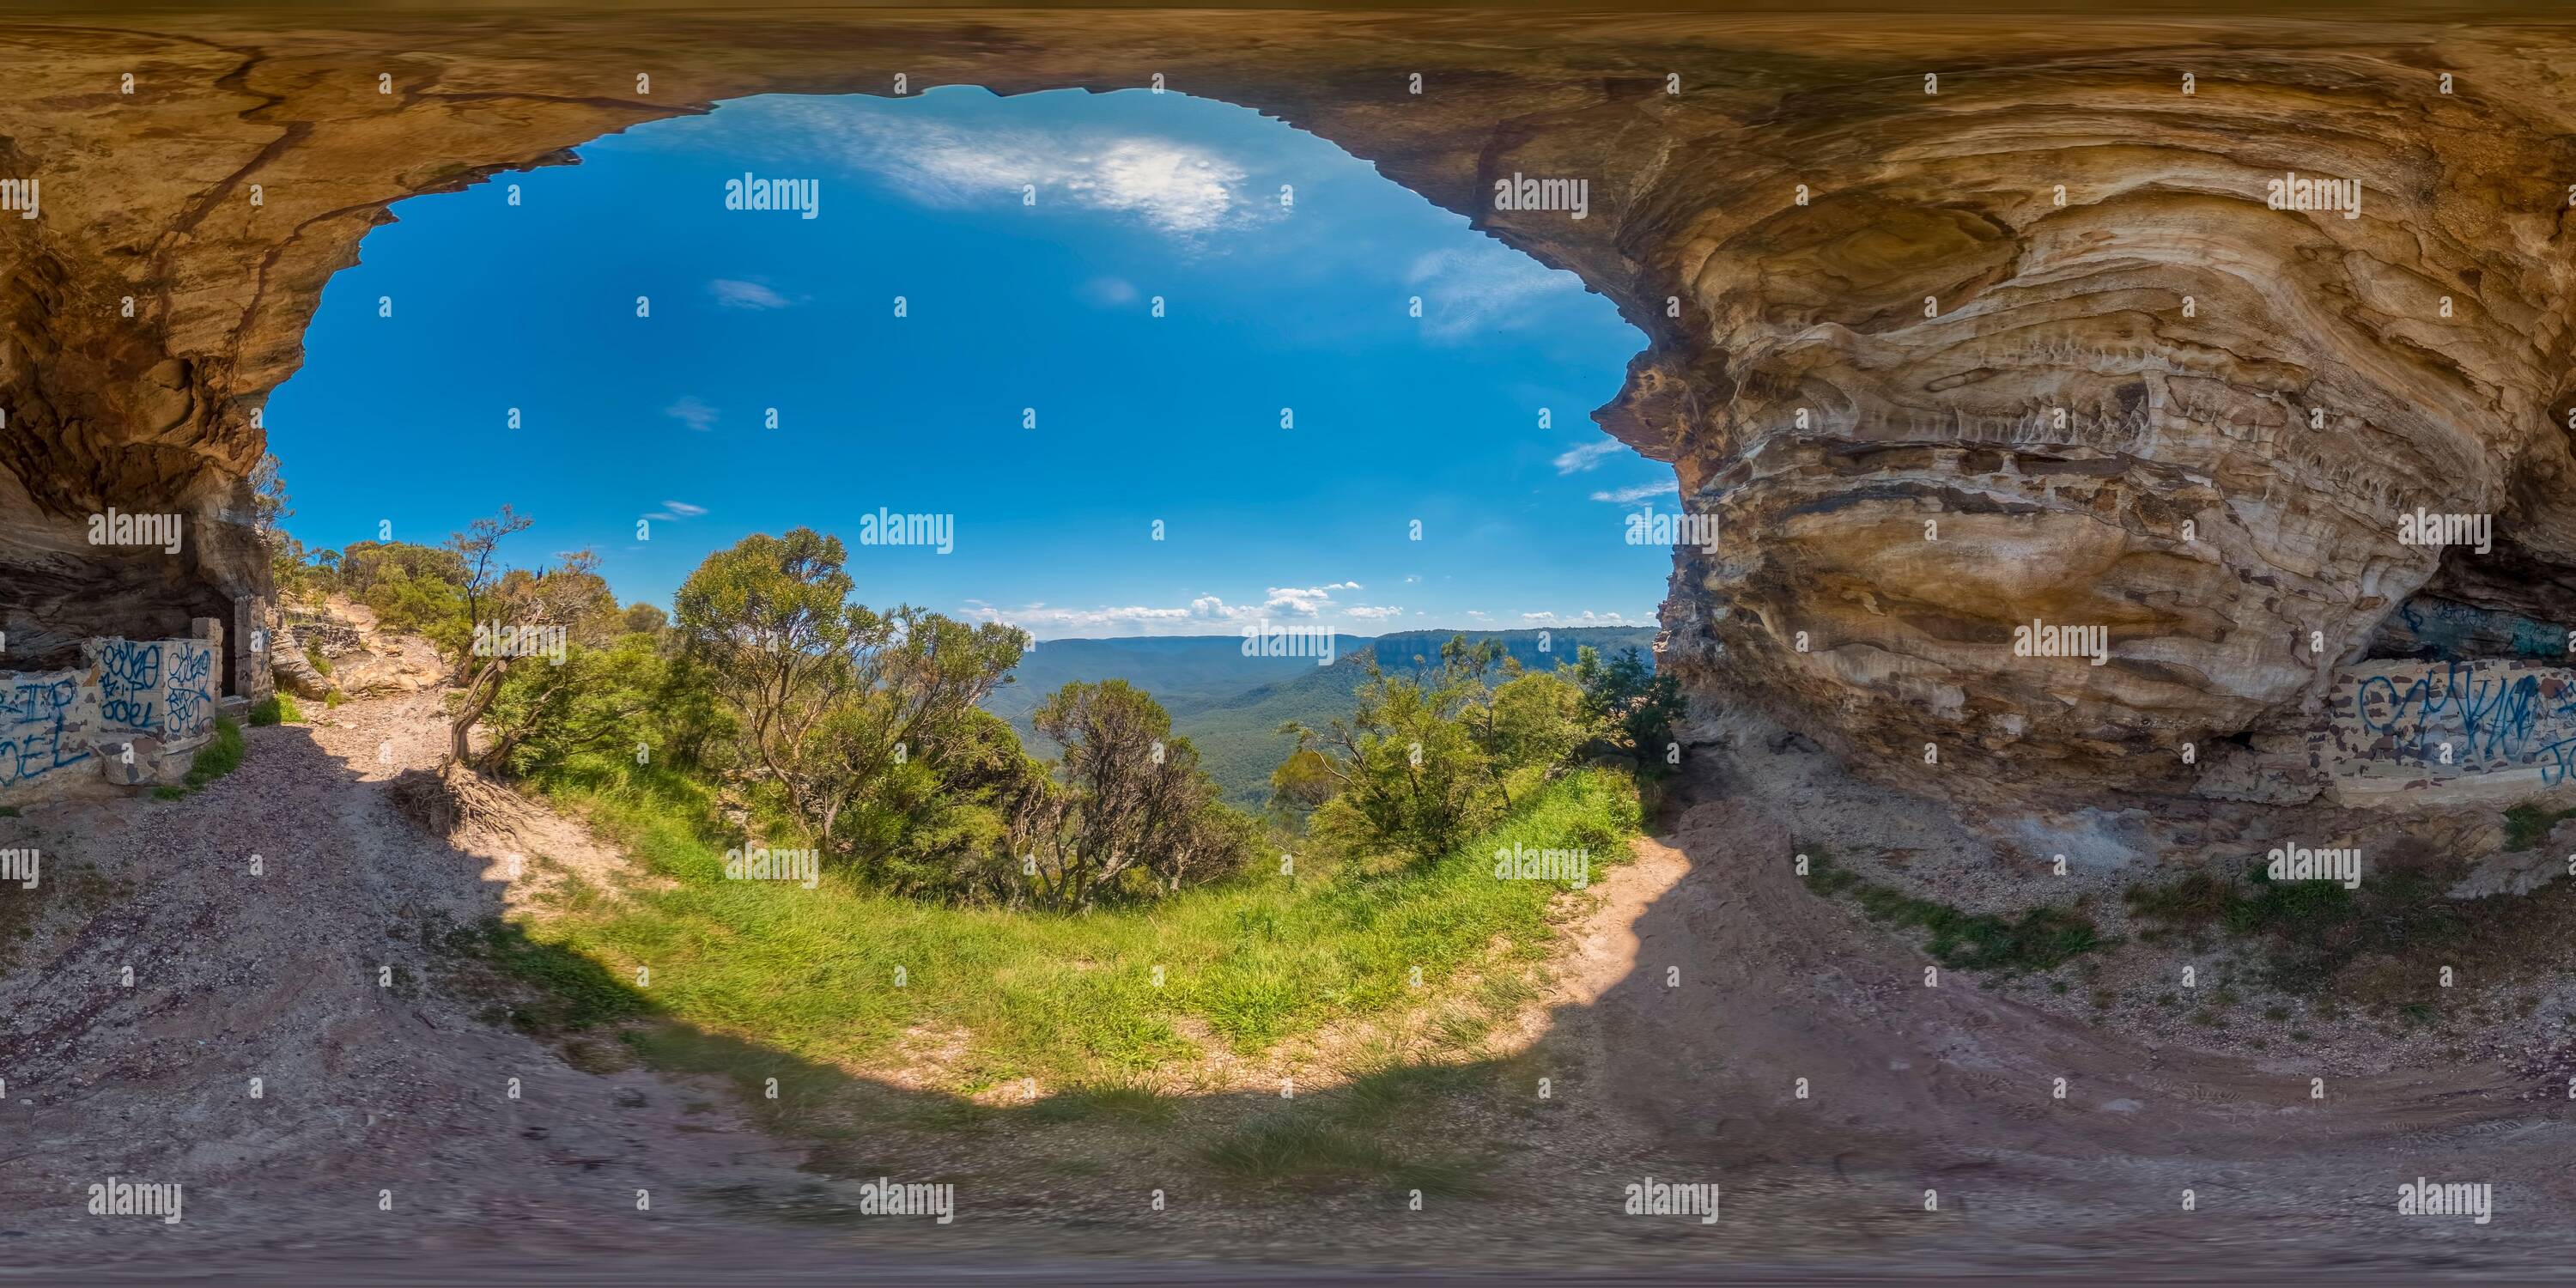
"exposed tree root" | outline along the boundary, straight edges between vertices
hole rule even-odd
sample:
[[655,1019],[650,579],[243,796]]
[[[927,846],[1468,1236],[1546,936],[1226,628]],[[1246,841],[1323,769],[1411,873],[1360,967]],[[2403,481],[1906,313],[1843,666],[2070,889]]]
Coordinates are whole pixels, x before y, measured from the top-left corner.
[[530,805],[515,793],[469,768],[450,761],[437,768],[407,769],[396,776],[390,786],[391,797],[404,815],[436,837],[452,838],[476,831],[515,837],[532,814]]

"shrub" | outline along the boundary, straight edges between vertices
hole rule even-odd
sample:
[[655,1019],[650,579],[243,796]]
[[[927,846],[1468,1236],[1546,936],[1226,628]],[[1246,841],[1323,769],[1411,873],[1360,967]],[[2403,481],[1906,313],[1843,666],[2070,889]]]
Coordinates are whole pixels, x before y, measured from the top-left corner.
[[2272,940],[2271,977],[2273,985],[2295,993],[2317,993],[2360,957],[2383,954],[2399,956],[2414,948],[2456,944],[2468,937],[2468,915],[2444,893],[2466,867],[2458,862],[2392,863],[2379,869],[2355,891],[2333,881],[2271,882],[2263,860],[2250,861],[2243,885],[2208,873],[2194,873],[2164,886],[2133,885],[2123,897],[2138,917],[2193,928],[2217,923],[2233,933]]
[[1670,771],[1662,753],[1674,737],[1673,726],[1687,711],[1676,677],[1656,673],[1634,646],[1605,664],[1592,646],[1580,648],[1572,676],[1583,691],[1585,713],[1593,719],[1613,753],[1633,759],[1644,776],[1655,777]]
[[2503,813],[2508,827],[2504,846],[2505,852],[2522,852],[2536,847],[2560,821],[2576,816],[2576,809],[2550,812],[2534,804],[2524,803],[2509,808]]
[[2167,886],[2153,886],[2143,883],[2133,884],[2123,895],[2135,915],[2183,927],[2201,927],[2227,919],[2238,898],[2231,882],[2210,872],[2194,872]]

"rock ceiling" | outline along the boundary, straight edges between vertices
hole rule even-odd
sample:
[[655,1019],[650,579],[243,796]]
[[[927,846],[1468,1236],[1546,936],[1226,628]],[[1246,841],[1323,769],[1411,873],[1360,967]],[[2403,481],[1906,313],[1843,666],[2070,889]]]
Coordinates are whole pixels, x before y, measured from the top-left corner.
[[[1710,695],[1758,702],[1868,764],[1919,764],[1922,745],[2003,778],[2176,789],[2193,774],[2173,753],[2309,704],[2413,595],[2546,617],[2575,599],[2552,580],[2576,559],[2564,221],[2576,192],[2569,30],[2496,25],[1511,14],[804,10],[668,12],[16,18],[0,28],[10,78],[0,109],[0,177],[41,181],[38,218],[0,218],[0,619],[16,659],[91,632],[150,636],[264,590],[259,555],[238,533],[265,395],[295,370],[319,293],[396,200],[547,160],[599,135],[751,93],[872,93],[967,81],[1005,92],[1150,84],[1254,107],[1324,137],[1515,247],[1580,274],[1651,338],[1602,426],[1678,472],[1682,508],[1720,516],[1717,550],[1681,552],[1665,612],[1673,664]],[[85,516],[106,508],[186,511],[200,535],[180,562],[88,547]],[[2494,564],[2445,570],[2445,549],[2401,540],[2402,513],[2493,515]],[[1584,179],[1586,211],[1495,209],[1493,182],[1514,176]],[[2016,657],[2014,626],[2104,627],[2106,661]]]

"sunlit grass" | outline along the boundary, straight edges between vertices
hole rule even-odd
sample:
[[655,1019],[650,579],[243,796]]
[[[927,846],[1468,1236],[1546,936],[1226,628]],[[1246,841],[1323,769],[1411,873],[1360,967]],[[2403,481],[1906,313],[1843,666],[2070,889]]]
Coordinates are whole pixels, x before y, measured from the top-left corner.
[[184,785],[167,785],[154,789],[153,796],[165,800],[178,800],[202,790],[210,783],[238,768],[245,755],[246,744],[240,727],[228,718],[218,716],[213,738],[196,752],[184,777]]
[[[670,888],[575,900],[522,927],[540,962],[575,953],[627,982],[649,966],[649,983],[636,991],[658,1013],[811,1061],[872,1070],[933,1058],[948,1089],[971,1091],[1026,1077],[1096,1098],[1159,1066],[1196,1059],[1201,1050],[1185,1033],[1200,1028],[1239,1054],[1255,1053],[1347,1018],[1387,1015],[1436,1000],[1452,983],[1509,973],[1546,953],[1555,883],[1494,879],[1492,851],[1504,845],[1557,848],[1635,833],[1635,789],[1622,775],[1586,770],[1559,780],[1505,823],[1438,862],[1383,876],[1338,872],[1300,857],[1287,877],[1270,854],[1243,877],[1148,905],[1076,915],[935,906],[882,895],[828,873],[819,888],[722,879],[723,851],[742,842],[713,827],[713,803],[702,787],[665,771],[594,768],[555,782],[551,795],[588,816]],[[1625,855],[1616,843],[1593,849],[1596,868]],[[1519,1001],[1517,990],[1479,990],[1488,1001]]]

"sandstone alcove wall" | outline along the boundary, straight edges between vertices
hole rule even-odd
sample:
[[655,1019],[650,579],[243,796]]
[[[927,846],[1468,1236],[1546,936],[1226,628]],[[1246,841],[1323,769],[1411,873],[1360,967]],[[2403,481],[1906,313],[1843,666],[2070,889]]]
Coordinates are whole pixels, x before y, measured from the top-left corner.
[[[887,92],[967,81],[1003,91],[1165,85],[1280,115],[1609,296],[1652,339],[1602,426],[1678,472],[1683,506],[1722,517],[1718,551],[1680,553],[1665,614],[1673,666],[1708,694],[1758,703],[1872,771],[1918,779],[1959,774],[2004,790],[2189,787],[2178,747],[2317,712],[2340,665],[2421,642],[2382,631],[2411,596],[2497,617],[2457,646],[2492,650],[2566,601],[2550,579],[2576,560],[2563,224],[2576,183],[2567,28],[2358,22],[1430,13],[742,11],[15,18],[2,29],[12,74],[0,107],[0,177],[42,180],[38,218],[0,217],[0,619],[11,669],[59,664],[82,637],[183,635],[188,619],[254,613],[266,579],[243,522],[264,396],[295,369],[318,293],[395,200],[549,159],[603,133],[755,92]],[[2414,508],[2492,516],[2516,575],[2484,575],[2472,555],[2400,541],[2397,516]],[[106,508],[186,514],[192,539],[178,556],[88,546],[85,519]],[[1585,179],[1587,211],[1495,211],[1491,184],[1509,176]],[[2013,627],[2038,623],[2106,630],[2106,661],[2014,656]],[[2357,215],[2269,208],[2266,183],[2297,175],[2359,182]]]

